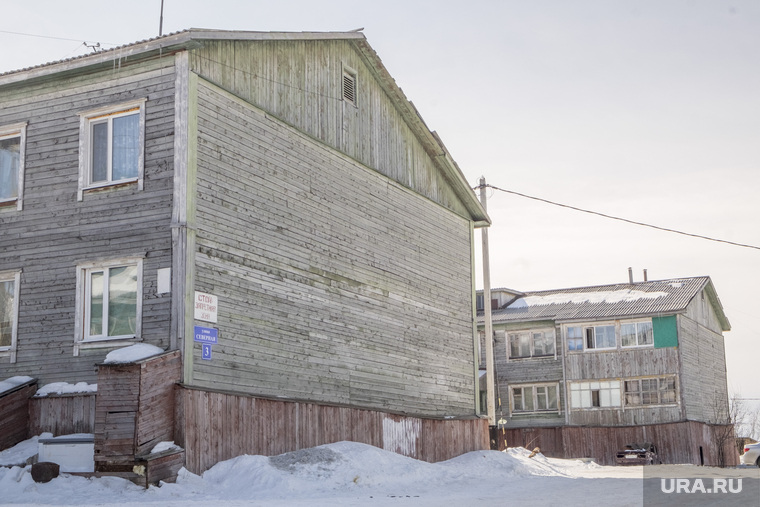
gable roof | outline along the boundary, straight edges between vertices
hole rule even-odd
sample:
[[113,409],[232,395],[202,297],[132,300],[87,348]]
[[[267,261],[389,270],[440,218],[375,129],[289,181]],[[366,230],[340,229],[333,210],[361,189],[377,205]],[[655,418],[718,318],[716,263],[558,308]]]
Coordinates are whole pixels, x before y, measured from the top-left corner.
[[709,276],[652,281],[542,291],[526,292],[502,307],[492,312],[492,323],[522,322],[546,320],[564,321],[646,316],[680,313],[685,311],[690,302],[704,289],[724,331],[730,330],[730,325]]
[[344,40],[352,43],[388,96],[419,140],[469,214],[476,227],[489,226],[491,220],[461,171],[436,133],[427,127],[416,108],[408,99],[385,67],[377,54],[368,43],[364,34],[358,31],[342,32],[269,32],[216,30],[193,28],[186,30],[85,55],[15,71],[0,73],[0,86],[17,85],[31,80],[52,79],[59,75],[66,75],[92,69],[117,67],[121,65],[159,56],[168,56],[176,52],[201,47],[205,41],[233,40],[246,41],[295,41]]

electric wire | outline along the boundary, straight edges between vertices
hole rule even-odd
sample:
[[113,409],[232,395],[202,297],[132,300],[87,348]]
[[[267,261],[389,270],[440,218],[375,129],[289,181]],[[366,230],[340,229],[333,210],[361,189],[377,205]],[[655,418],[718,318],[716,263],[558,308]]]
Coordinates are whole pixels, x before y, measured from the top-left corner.
[[[528,195],[518,192],[504,189],[488,184],[484,185],[498,191],[542,202],[553,205],[606,218],[620,221],[636,225],[696,238],[752,249],[760,250],[760,246],[752,245],[725,240],[702,235],[690,233],[669,228],[658,226],[598,212],[560,203],[546,199]],[[482,188],[479,186],[473,188],[477,189]]]
[[[69,41],[78,42],[83,42],[83,39],[77,39],[58,37],[18,32],[4,30],[0,30],[0,33],[4,33],[6,34],[26,36],[30,37],[43,38],[57,40]],[[105,42],[101,44],[113,45],[111,46],[116,46],[119,44]]]

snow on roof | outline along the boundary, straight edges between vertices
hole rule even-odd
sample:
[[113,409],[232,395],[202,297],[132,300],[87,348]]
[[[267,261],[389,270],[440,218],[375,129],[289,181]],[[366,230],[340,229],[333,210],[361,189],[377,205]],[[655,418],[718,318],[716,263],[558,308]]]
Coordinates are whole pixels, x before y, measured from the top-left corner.
[[24,376],[14,376],[0,382],[0,393],[11,390],[12,389],[27,382],[34,380],[32,377]]
[[153,345],[141,343],[142,344],[136,344],[123,348],[114,350],[108,353],[104,361],[105,364],[119,364],[136,362],[162,353],[165,351],[159,347]]
[[97,384],[88,384],[85,382],[79,382],[75,384],[71,384],[66,382],[53,382],[45,385],[36,392],[35,397],[44,397],[50,394],[75,394],[97,392]]
[[633,289],[620,289],[622,290],[576,293],[560,293],[544,295],[539,295],[527,296],[519,299],[509,306],[511,308],[519,308],[533,306],[539,306],[555,304],[580,304],[585,303],[598,304],[609,303],[630,302],[642,299],[653,299],[668,296],[668,292],[646,292]]
[[541,321],[564,321],[598,319],[612,319],[653,315],[665,315],[683,312],[694,298],[703,290],[710,296],[714,308],[720,319],[723,330],[730,330],[730,326],[724,314],[709,277],[698,277],[627,283],[537,291],[526,291],[511,305],[492,311],[493,323]]

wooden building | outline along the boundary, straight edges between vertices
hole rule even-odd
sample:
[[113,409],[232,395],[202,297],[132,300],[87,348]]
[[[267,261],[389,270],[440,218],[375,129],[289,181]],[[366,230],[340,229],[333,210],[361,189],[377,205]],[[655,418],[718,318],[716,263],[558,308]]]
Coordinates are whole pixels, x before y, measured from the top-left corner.
[[[360,32],[330,33],[231,32],[193,29],[105,51],[0,75],[0,379],[17,375],[33,376],[43,385],[53,382],[95,382],[107,352],[140,342],[179,352],[181,364],[176,400],[175,441],[186,448],[189,469],[198,473],[220,459],[242,453],[281,452],[341,439],[365,441],[434,461],[488,445],[487,422],[478,417],[473,232],[490,220],[437,135],[429,130]],[[264,419],[264,427],[281,429],[250,437],[250,421]],[[203,437],[221,440],[214,449],[194,447]],[[215,431],[211,436],[196,436],[199,426]]]
[[561,457],[591,457],[603,464],[614,464],[616,451],[630,443],[653,442],[659,447],[661,460],[668,463],[737,464],[725,437],[728,402],[723,331],[731,329],[710,277],[697,277],[522,293],[505,289],[493,290],[492,313],[499,427],[493,433],[500,445],[538,447],[547,455]]

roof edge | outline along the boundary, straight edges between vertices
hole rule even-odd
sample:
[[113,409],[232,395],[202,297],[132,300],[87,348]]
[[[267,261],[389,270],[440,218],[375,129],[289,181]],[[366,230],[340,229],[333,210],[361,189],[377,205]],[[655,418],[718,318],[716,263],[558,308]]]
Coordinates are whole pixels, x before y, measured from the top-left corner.
[[0,86],[43,77],[66,71],[72,71],[128,58],[149,57],[158,52],[170,52],[197,47],[202,40],[321,40],[344,40],[365,39],[364,34],[358,31],[346,32],[271,32],[220,30],[197,28],[191,28],[186,30],[141,41],[134,42],[82,56],[41,64],[37,66],[7,72],[0,74]]

